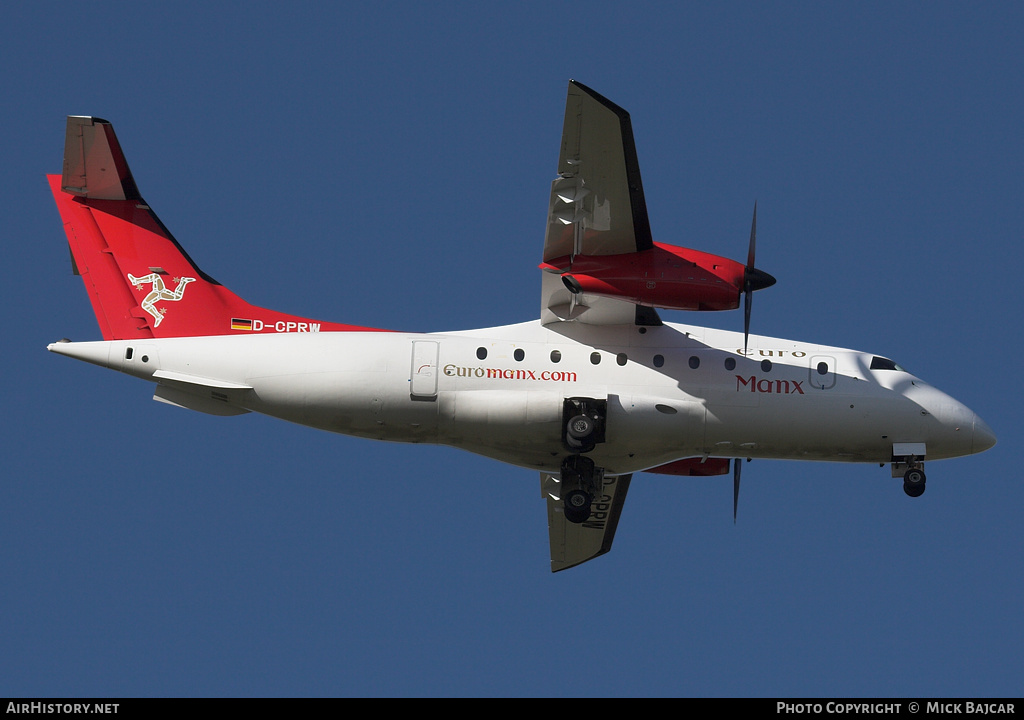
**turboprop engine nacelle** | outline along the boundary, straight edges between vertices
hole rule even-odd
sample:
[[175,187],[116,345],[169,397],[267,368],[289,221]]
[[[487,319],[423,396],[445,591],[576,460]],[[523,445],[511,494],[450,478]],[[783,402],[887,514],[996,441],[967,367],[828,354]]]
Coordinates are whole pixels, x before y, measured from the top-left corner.
[[627,300],[642,305],[666,309],[712,311],[735,309],[739,307],[746,279],[751,279],[756,290],[774,284],[774,278],[756,269],[749,278],[744,265],[731,259],[691,249],[654,242],[654,247],[643,251],[616,255],[561,257],[539,266],[545,271],[561,273],[564,285],[573,293],[585,293]]

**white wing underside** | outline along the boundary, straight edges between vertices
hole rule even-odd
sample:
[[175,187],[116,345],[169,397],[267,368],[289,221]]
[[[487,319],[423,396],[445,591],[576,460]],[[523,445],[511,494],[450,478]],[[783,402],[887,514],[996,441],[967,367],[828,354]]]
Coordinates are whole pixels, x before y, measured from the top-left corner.
[[[566,257],[612,255],[638,252],[653,247],[630,119],[626,111],[580,83],[570,80],[558,165],[558,177],[552,182],[543,255],[544,262]],[[637,318],[634,303],[601,297],[572,294],[562,283],[558,273],[544,273],[542,288],[542,324],[562,321],[576,321],[589,324],[633,324]]]
[[611,548],[631,478],[627,475],[605,478],[601,496],[594,499],[593,510],[589,520],[581,524],[573,523],[566,520],[561,499],[561,484],[556,476],[541,473],[541,489],[547,503],[551,565],[552,572],[557,572],[582,563],[608,552]]
[[635,324],[638,307],[631,302],[582,293],[575,295],[568,290],[563,283],[559,274],[544,271],[542,278],[541,322],[545,325],[561,321],[576,321],[589,324],[604,325]]

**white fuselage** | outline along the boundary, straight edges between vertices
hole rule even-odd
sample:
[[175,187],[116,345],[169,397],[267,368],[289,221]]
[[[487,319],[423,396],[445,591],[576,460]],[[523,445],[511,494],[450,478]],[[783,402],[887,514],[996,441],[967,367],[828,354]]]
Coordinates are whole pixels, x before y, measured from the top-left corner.
[[532,469],[556,473],[566,453],[561,437],[563,400],[574,396],[607,400],[607,438],[588,455],[610,475],[625,474],[692,457],[739,457],[888,463],[896,443],[925,444],[928,459],[965,455],[990,447],[995,438],[974,412],[947,395],[900,369],[871,369],[872,354],[753,335],[745,352],[742,334],[673,323],[654,327],[584,325],[534,322],[488,329],[430,334],[379,332],[289,333],[53,344],[50,350],[159,382],[158,399],[220,415],[252,411],[339,433],[383,440],[445,444]]

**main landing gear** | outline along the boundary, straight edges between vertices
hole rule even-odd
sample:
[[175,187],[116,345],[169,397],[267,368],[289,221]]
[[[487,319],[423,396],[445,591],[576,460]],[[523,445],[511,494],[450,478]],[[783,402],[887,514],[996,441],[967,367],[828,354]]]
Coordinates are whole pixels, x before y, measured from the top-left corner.
[[581,524],[590,517],[593,500],[602,490],[604,470],[595,466],[594,461],[583,454],[594,450],[597,444],[605,441],[605,421],[608,401],[585,398],[567,398],[563,404],[563,445],[571,454],[562,461],[560,475],[563,491],[562,496],[565,518],[572,523]]
[[574,455],[566,458],[563,462],[561,468],[561,478],[563,486],[563,506],[566,519],[571,522],[578,524],[585,522],[590,516],[593,499],[603,486],[603,470],[595,467],[594,462],[589,458],[579,455]]
[[563,428],[562,439],[564,447],[573,454],[582,454],[592,451],[597,444],[605,442],[605,420],[607,412],[607,401],[587,398],[568,398],[563,401]]

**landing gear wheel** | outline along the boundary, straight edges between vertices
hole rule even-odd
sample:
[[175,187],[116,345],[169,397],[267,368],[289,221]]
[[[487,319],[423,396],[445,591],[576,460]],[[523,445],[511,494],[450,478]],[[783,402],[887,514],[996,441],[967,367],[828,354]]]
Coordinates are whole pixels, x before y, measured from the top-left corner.
[[576,524],[580,524],[586,521],[590,516],[591,512],[592,496],[583,490],[578,489],[568,492],[564,498],[564,512],[567,520]]
[[910,468],[904,475],[904,492],[911,497],[918,497],[924,493],[926,485],[926,477],[924,471],[918,468]]
[[925,486],[914,486],[904,483],[904,492],[910,497],[915,498],[921,496],[925,490]]
[[605,426],[607,415],[607,400],[581,397],[563,398],[561,438],[564,448],[574,455],[580,455],[593,451],[598,444],[605,442]]
[[592,435],[596,426],[592,418],[584,414],[580,414],[571,418],[567,426],[567,433],[571,438],[581,441],[585,440]]

